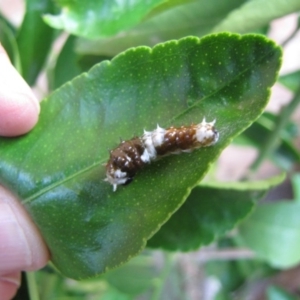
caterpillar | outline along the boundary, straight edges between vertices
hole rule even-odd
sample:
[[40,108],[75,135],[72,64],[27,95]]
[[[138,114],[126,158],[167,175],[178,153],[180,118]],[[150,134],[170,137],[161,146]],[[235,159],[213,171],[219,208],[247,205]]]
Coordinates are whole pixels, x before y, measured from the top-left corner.
[[160,157],[171,154],[188,153],[198,148],[214,145],[219,140],[219,132],[214,128],[215,120],[211,122],[206,122],[205,117],[202,122],[198,124],[193,124],[189,126],[173,127],[173,126],[166,129],[162,128],[157,125],[156,129],[152,131],[144,131],[144,134],[140,137],[135,137],[127,141],[123,141],[114,149],[110,151],[110,156],[108,162],[105,164],[106,168],[106,181],[113,185],[113,191],[116,191],[118,185],[125,185],[131,182],[138,171],[146,165],[154,161]]

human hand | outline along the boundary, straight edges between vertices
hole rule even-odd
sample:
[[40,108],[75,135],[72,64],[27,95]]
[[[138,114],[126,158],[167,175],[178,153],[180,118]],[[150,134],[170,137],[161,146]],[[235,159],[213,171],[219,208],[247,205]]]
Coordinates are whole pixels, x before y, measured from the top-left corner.
[[[44,266],[47,262],[49,258],[49,253],[41,235],[24,208],[17,199],[17,198],[4,188],[0,186],[0,290],[1,300],[8,300],[12,298],[16,292],[20,284],[20,270],[29,271],[38,269]],[[15,136],[24,134],[34,127],[38,119],[39,109],[39,104],[32,92],[30,88],[14,68],[11,64],[5,51],[0,44],[0,136]]]

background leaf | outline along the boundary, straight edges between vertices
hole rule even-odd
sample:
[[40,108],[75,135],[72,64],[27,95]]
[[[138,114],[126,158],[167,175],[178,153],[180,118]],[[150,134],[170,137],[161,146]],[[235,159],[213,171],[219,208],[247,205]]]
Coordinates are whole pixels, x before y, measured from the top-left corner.
[[108,59],[108,57],[99,56],[91,55],[81,55],[74,52],[74,45],[76,40],[76,36],[69,36],[60,52],[55,65],[53,69],[48,72],[48,76],[50,80],[50,85],[52,90],[57,88],[68,81],[72,79],[84,71],[87,71],[95,64]]
[[15,29],[5,17],[0,14],[0,41],[2,45],[6,51],[11,61],[15,67],[20,73],[21,71],[20,60],[20,56],[18,46],[15,39],[16,31]]
[[297,300],[298,297],[292,295],[283,289],[279,287],[275,286],[269,286],[267,290],[267,294],[268,300]]
[[[190,191],[202,178],[211,164],[234,137],[251,124],[261,113],[267,103],[271,87],[276,79],[281,60],[281,50],[271,41],[259,35],[237,35],[226,33],[208,36],[200,40],[192,37],[159,45],[152,50],[145,47],[129,50],[109,62],[103,62],[63,86],[42,102],[42,108],[39,123],[28,135],[18,138],[0,138],[0,181],[18,196],[40,229],[50,249],[53,263],[66,275],[75,278],[89,277],[106,271],[123,263],[142,250],[147,241],[185,200]],[[169,156],[152,164],[139,173],[129,186],[121,187],[113,194],[111,186],[104,181],[105,171],[102,165],[108,158],[107,150],[117,146],[118,136],[128,140],[135,134],[141,134],[143,129],[152,130],[158,122],[162,127],[200,122],[204,116],[209,121],[216,118],[220,139],[216,146],[199,149],[190,154]]]
[[183,205],[172,216],[152,238],[148,241],[147,246],[155,248],[162,248],[167,250],[188,251],[198,249],[200,246],[209,244],[214,240],[220,237],[230,230],[251,212],[257,200],[261,199],[268,189],[282,182],[284,176],[279,176],[268,180],[257,182],[229,183],[205,183],[195,187]]
[[74,41],[75,37],[73,36],[69,36],[59,54],[58,58],[57,58],[55,67],[53,71],[52,82],[53,89],[55,89],[59,87],[63,84],[72,79],[81,73],[81,71],[77,63],[78,56],[76,54],[73,50]]
[[228,31],[232,31],[241,33],[250,32],[254,30],[265,26],[269,24],[269,22],[275,19],[294,12],[300,10],[300,2],[297,0],[288,0],[284,1],[278,0],[251,0],[253,1],[248,1],[240,8],[234,11],[225,19],[213,29],[213,32]]
[[295,201],[300,202],[300,173],[298,172],[297,172],[292,176],[291,181],[293,190],[294,198]]
[[101,38],[94,41],[82,38],[77,41],[76,52],[83,54],[106,55],[113,56],[129,48],[142,45],[153,46],[158,43],[167,41],[171,39],[177,39],[191,35],[202,36],[209,33],[212,29],[217,24],[231,11],[241,5],[245,1],[237,0],[229,0],[225,1],[213,0],[209,1],[203,0],[198,0],[196,2],[178,6],[166,11],[151,18],[120,34],[111,37]]
[[300,80],[300,70],[281,76],[280,76],[278,81],[289,89],[293,91],[294,92],[296,92],[298,88]]
[[121,267],[111,271],[105,274],[102,278],[105,278],[109,284],[113,286],[121,292],[125,294],[133,295],[137,295],[141,293],[150,287],[154,285],[155,280],[158,276],[158,272],[155,268],[155,262],[153,258],[149,254],[148,256],[144,253],[134,258],[129,262]]
[[258,256],[268,261],[273,266],[279,268],[287,268],[296,265],[300,260],[300,255],[299,251],[300,245],[300,223],[299,216],[300,202],[279,202],[281,203],[266,204],[260,205],[247,221],[240,226],[240,235],[245,244],[256,252]]
[[52,12],[54,11],[54,5],[52,0],[26,0],[26,13],[17,35],[17,41],[20,51],[22,70],[22,75],[29,85],[34,85],[35,81],[43,66],[49,52],[54,36],[54,30],[45,23],[42,18],[42,14]]
[[97,38],[103,36],[110,36],[127,29],[138,23],[154,8],[165,1],[161,0],[154,0],[142,1],[138,0],[124,1],[98,0],[74,1],[57,0],[56,2],[61,8],[61,14],[56,16],[48,14],[44,16],[44,20],[51,26],[58,29],[62,29],[73,34],[90,38]]

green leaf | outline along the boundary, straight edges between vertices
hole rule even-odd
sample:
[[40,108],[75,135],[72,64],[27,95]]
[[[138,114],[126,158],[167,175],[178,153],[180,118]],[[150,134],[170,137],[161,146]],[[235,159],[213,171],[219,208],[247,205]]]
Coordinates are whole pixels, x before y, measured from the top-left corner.
[[296,201],[300,202],[300,173],[298,173],[300,172],[296,173],[291,177],[291,181],[293,190],[294,198]]
[[295,92],[298,90],[300,82],[300,70],[281,76],[280,76],[278,81],[292,91]]
[[79,39],[77,44],[76,51],[81,54],[89,54],[113,56],[129,48],[142,45],[153,46],[157,43],[167,41],[171,39],[178,39],[190,35],[202,36],[209,33],[215,25],[219,23],[230,11],[240,6],[246,0],[229,0],[225,1],[213,0],[199,0],[194,3],[188,3],[166,11],[156,16],[149,19],[129,30],[122,32],[122,34],[111,37],[98,39],[94,41],[83,39]]
[[283,180],[283,175],[263,181],[255,182],[225,183],[205,183],[194,188],[184,204],[172,216],[152,238],[148,242],[147,246],[155,248],[159,247],[168,250],[173,250],[188,251],[198,249],[201,245],[206,245],[223,235],[234,227],[252,211],[256,201],[262,198],[266,191],[279,183]]
[[22,75],[29,85],[34,85],[35,81],[41,70],[47,57],[54,35],[54,30],[46,24],[42,19],[42,14],[54,11],[54,6],[53,1],[49,0],[26,0],[26,13],[20,29],[17,36],[17,42],[20,50],[22,70]]
[[44,21],[51,26],[58,29],[62,29],[75,35],[83,36],[91,39],[98,38],[102,36],[110,36],[127,29],[137,24],[154,8],[165,1],[161,0],[154,0],[142,1],[138,0],[124,1],[96,0],[76,1],[57,0],[55,3],[61,7],[61,14],[56,16],[48,14],[44,16]]
[[300,0],[288,0],[284,1],[278,0],[251,0],[253,1],[248,1],[239,8],[234,11],[225,19],[213,29],[213,32],[228,31],[232,31],[242,33],[250,32],[254,30],[262,27],[268,25],[271,21],[275,19],[300,10]]
[[[53,286],[49,290],[52,294],[44,295],[49,297],[43,299],[60,299],[64,296],[77,295],[82,299],[87,299],[84,297],[89,297],[92,299],[100,299],[105,298],[103,295],[107,297],[114,291],[113,295],[116,295],[116,291],[121,295],[125,296],[126,294],[129,299],[137,299],[132,296],[149,292],[150,289],[154,287],[156,282],[160,280],[160,269],[157,265],[157,255],[149,251],[141,254],[135,257],[119,268],[112,270],[101,276],[86,279],[71,285],[66,282]],[[38,285],[41,293],[46,289],[49,281],[51,281],[51,277],[46,277],[42,274],[44,278],[43,281],[39,280]],[[54,296],[52,291],[57,291],[59,287],[63,287],[62,291]],[[55,276],[59,276],[62,278],[59,274],[54,274]],[[113,299],[120,299],[118,298],[112,298]]]
[[270,300],[296,300],[299,298],[295,296],[295,297],[283,289],[279,287],[275,286],[269,286],[267,289],[267,299]]
[[257,255],[267,261],[273,266],[277,268],[289,268],[299,263],[300,259],[300,221],[299,216],[300,202],[282,202],[278,203],[260,205],[247,221],[240,226],[240,232],[241,238],[247,246],[256,251]]
[[69,80],[70,80],[84,71],[88,71],[91,67],[100,62],[107,59],[107,57],[88,55],[81,56],[74,52],[74,45],[76,40],[76,36],[69,36],[60,52],[55,65],[54,69],[48,72],[49,80],[51,84],[52,90],[58,88]]
[[77,63],[78,59],[78,55],[73,51],[75,36],[69,36],[60,52],[55,65],[53,72],[51,79],[50,77],[51,86],[55,89],[59,87],[63,84],[72,79],[78,75],[82,72],[79,67]]
[[110,289],[109,289],[102,294],[101,295],[101,300],[116,300],[114,299],[121,300],[132,300],[132,297],[130,295],[126,295],[112,288]]
[[143,292],[147,289],[154,285],[154,280],[158,277],[158,273],[155,267],[154,257],[152,257],[149,255],[142,254],[134,258],[126,264],[121,267],[111,271],[107,273],[103,276],[108,282],[111,285],[119,291],[125,294],[133,295],[137,295]]
[[171,9],[177,6],[184,5],[194,2],[200,1],[198,0],[169,0],[162,2],[162,3],[154,8],[145,18],[146,19],[150,18],[158,14]]
[[[234,137],[251,124],[261,113],[268,102],[270,87],[274,84],[281,61],[281,49],[263,36],[253,35],[242,36],[226,33],[199,38],[191,37],[158,45],[152,49],[145,47],[128,50],[109,62],[103,62],[63,86],[43,101],[38,125],[28,135],[18,138],[0,138],[0,181],[18,196],[40,229],[51,252],[52,261],[61,272],[73,278],[89,277],[104,272],[125,262],[142,250],[146,242],[184,201],[192,188],[201,180],[211,164]],[[141,170],[129,186],[121,187],[114,193],[111,186],[105,181],[105,168],[101,165],[109,159],[107,150],[116,147],[119,137],[130,139],[135,134],[140,135],[144,129],[153,130],[157,123],[164,127],[172,125],[178,126],[202,121],[203,117],[210,121],[216,118],[216,126],[220,133],[220,140],[215,146],[199,149],[189,154],[173,155],[158,161]]]
[[20,56],[18,46],[16,42],[16,37],[15,28],[10,24],[6,18],[4,18],[0,13],[0,41],[2,45],[5,49],[11,61],[18,71],[21,72],[20,60]]

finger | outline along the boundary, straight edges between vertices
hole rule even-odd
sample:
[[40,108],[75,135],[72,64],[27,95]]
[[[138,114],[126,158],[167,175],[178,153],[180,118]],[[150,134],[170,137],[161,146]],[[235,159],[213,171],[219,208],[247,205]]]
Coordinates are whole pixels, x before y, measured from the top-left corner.
[[21,276],[20,272],[14,272],[16,273],[9,274],[5,276],[1,277],[0,275],[0,291],[1,299],[4,300],[9,300],[13,298],[17,291],[20,285]]
[[31,130],[38,120],[39,109],[39,103],[28,85],[11,64],[5,51],[0,43],[0,135],[5,136],[14,136],[23,134]]
[[13,273],[22,270],[26,271],[39,269],[45,265],[49,258],[49,253],[41,235],[22,205],[7,191],[2,187],[0,187],[0,242],[1,240],[0,249],[0,276]]

